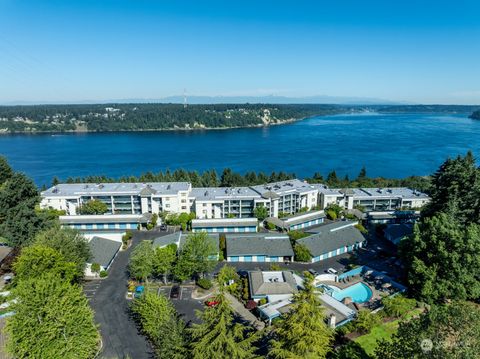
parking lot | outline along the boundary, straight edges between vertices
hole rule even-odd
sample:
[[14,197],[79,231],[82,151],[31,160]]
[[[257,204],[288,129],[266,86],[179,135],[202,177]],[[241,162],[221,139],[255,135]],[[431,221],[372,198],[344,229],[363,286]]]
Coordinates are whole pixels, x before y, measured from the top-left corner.
[[92,299],[96,293],[101,284],[101,280],[99,279],[95,280],[93,280],[86,282],[83,286],[83,290],[87,299]]
[[196,314],[196,310],[203,310],[204,306],[203,301],[192,298],[192,294],[194,289],[194,285],[182,285],[178,294],[178,298],[172,298],[170,297],[172,286],[164,286],[160,287],[157,291],[159,295],[163,295],[171,300],[176,310],[186,323],[200,323]]

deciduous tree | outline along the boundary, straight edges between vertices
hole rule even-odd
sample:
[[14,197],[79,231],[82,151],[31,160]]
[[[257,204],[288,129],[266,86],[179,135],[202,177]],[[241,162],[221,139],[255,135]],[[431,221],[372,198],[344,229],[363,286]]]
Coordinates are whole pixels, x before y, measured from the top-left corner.
[[50,247],[61,253],[66,261],[75,263],[77,272],[76,277],[80,280],[83,276],[87,261],[91,258],[91,252],[87,240],[76,230],[69,228],[62,228],[58,225],[38,233],[35,240],[35,244],[38,244]]
[[73,285],[50,273],[41,275],[19,281],[17,287],[13,289],[13,295],[17,298],[17,302],[12,305],[12,309],[16,314],[7,319],[6,331],[7,335],[7,350],[16,358],[42,358],[89,359],[94,357],[99,348],[99,335],[93,319],[93,312],[79,286]]
[[131,307],[132,311],[136,316],[144,332],[152,342],[155,348],[157,358],[174,359],[187,358],[186,347],[187,340],[186,335],[185,324],[178,316],[171,302],[165,296],[146,291],[141,297],[133,301]]

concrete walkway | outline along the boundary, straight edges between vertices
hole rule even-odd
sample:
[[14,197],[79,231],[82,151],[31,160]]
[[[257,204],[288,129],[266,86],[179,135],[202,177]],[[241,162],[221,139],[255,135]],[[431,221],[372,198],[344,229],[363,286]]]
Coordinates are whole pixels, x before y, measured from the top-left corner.
[[246,309],[242,303],[238,301],[235,297],[228,293],[225,293],[226,298],[228,299],[234,311],[243,319],[247,322],[249,322],[255,329],[260,330],[264,329],[265,325],[265,323],[261,321],[258,320],[251,312]]

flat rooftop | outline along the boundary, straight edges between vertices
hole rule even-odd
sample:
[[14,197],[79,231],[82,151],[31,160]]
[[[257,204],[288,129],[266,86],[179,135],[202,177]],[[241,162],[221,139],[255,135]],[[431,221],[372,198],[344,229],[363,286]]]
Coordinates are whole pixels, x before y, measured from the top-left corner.
[[316,190],[315,186],[299,180],[297,179],[289,180],[271,183],[263,185],[259,185],[250,187],[262,195],[272,192],[278,195],[282,195],[292,193],[303,193]]
[[249,187],[202,187],[200,188],[193,188],[190,196],[195,197],[196,200],[201,201],[216,201],[214,200],[222,201],[225,199],[258,199],[262,197],[257,192],[253,190]]
[[87,183],[59,184],[52,187],[41,193],[42,196],[55,197],[76,197],[92,195],[94,196],[107,195],[139,195],[162,194],[176,194],[180,191],[187,191],[191,188],[191,184],[188,182],[150,182],[148,183]]

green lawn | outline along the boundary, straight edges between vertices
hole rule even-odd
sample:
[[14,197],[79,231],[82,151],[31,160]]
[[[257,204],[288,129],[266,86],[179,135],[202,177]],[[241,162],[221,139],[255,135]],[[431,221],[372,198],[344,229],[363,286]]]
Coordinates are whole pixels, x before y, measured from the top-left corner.
[[370,333],[359,337],[354,340],[364,349],[364,350],[368,355],[373,355],[375,349],[378,341],[384,339],[388,339],[395,333],[398,328],[399,320],[389,322],[385,323],[373,328]]
[[[383,323],[373,328],[370,333],[359,337],[354,340],[356,342],[361,346],[368,355],[373,355],[378,341],[384,339],[388,340],[397,331],[399,324],[400,320],[394,320],[394,321]],[[409,319],[420,314],[422,311],[422,309],[417,308],[410,312],[405,315],[405,319]]]

